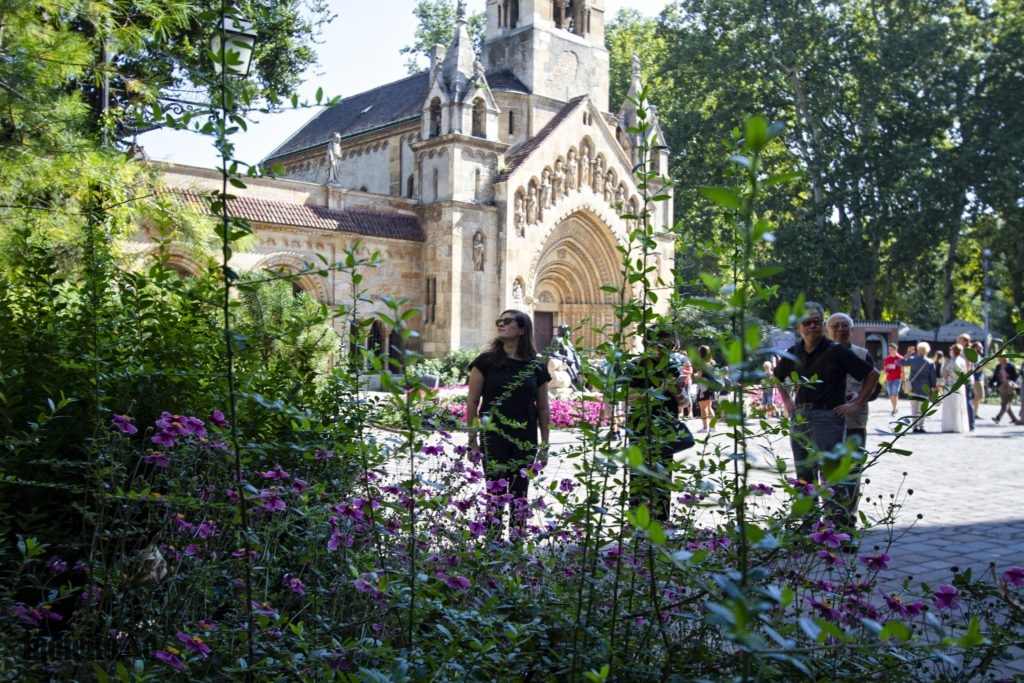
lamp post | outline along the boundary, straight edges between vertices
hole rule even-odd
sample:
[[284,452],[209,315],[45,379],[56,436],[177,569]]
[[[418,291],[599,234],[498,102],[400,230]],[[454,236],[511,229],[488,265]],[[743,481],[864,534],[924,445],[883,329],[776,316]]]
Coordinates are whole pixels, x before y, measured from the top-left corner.
[[985,335],[984,346],[986,353],[988,350],[989,340],[991,336],[989,330],[989,321],[990,307],[993,291],[993,285],[991,273],[991,265],[992,251],[986,248],[982,252],[983,282],[983,298],[984,320]]
[[210,46],[214,56],[214,67],[217,74],[226,71],[229,76],[241,78],[247,77],[251,66],[253,50],[257,36],[250,22],[230,15],[224,15],[221,20],[219,28],[212,37]]

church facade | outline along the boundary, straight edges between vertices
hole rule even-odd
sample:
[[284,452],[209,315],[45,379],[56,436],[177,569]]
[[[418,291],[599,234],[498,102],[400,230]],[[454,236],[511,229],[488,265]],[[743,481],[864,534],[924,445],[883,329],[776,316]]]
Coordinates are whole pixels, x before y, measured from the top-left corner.
[[[383,309],[381,297],[404,298],[420,312],[410,323],[418,332],[417,350],[433,358],[459,348],[481,348],[493,337],[495,316],[505,309],[518,308],[534,316],[538,347],[544,348],[560,324],[577,327],[588,346],[601,340],[594,328],[614,329],[616,296],[602,287],[621,284],[623,249],[628,249],[633,215],[645,210],[633,171],[639,157],[636,142],[626,131],[636,120],[636,107],[626,102],[615,115],[608,113],[609,69],[604,40],[603,0],[486,0],[486,38],[481,55],[473,52],[460,1],[456,33],[450,46],[436,46],[428,70],[341,100],[323,111],[279,145],[263,163],[281,170],[275,178],[248,179],[230,205],[233,212],[250,219],[258,244],[233,256],[235,268],[302,271],[304,264],[333,263],[358,241],[358,253],[380,252],[383,264],[363,271],[364,316]],[[674,250],[671,200],[648,205],[658,247],[649,264],[665,287],[671,287]],[[324,277],[307,273],[296,284],[321,302],[337,307],[352,300],[350,279],[336,272]],[[219,185],[219,175],[197,169],[165,167],[166,185],[185,196]],[[667,155],[656,119],[652,114],[653,167],[667,176]],[[370,341],[382,354],[398,342],[396,334],[375,322]],[[176,267],[188,273],[187,255],[179,254]]]

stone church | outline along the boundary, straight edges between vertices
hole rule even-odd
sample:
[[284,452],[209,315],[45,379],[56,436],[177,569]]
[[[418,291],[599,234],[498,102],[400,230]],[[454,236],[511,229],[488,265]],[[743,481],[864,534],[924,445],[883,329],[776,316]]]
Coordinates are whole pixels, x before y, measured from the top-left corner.
[[[366,317],[383,308],[381,297],[404,298],[420,312],[410,323],[418,331],[417,350],[434,358],[458,348],[481,348],[493,338],[495,316],[505,309],[518,308],[534,316],[538,348],[544,348],[560,324],[577,327],[588,346],[601,340],[592,328],[613,329],[616,297],[601,288],[621,283],[621,248],[627,248],[631,222],[619,217],[643,210],[633,170],[638,158],[635,139],[625,131],[636,121],[636,108],[627,102],[615,114],[609,113],[609,57],[604,43],[604,0],[486,0],[486,34],[481,55],[474,53],[460,1],[456,32],[450,45],[435,47],[428,70],[347,98],[324,110],[280,144],[263,163],[283,170],[274,178],[249,179],[230,204],[232,213],[248,217],[256,232],[257,244],[234,256],[234,268],[300,271],[309,263],[335,262],[357,241],[361,255],[379,251],[384,263],[362,272],[364,294],[372,300],[359,313]],[[659,251],[649,260],[666,288],[671,287],[674,244],[671,234],[672,200],[649,205]],[[303,275],[296,285],[328,306],[352,301],[352,286],[342,273]],[[162,172],[169,188],[197,202],[197,192],[220,186],[218,173],[168,165]],[[395,352],[399,337],[378,320],[372,327],[370,345],[379,353]],[[183,252],[172,255],[173,266],[185,274],[199,267]],[[655,152],[652,165],[667,176],[667,150]],[[651,115],[653,143],[664,145],[655,116]],[[638,65],[634,64],[632,94],[638,90]]]

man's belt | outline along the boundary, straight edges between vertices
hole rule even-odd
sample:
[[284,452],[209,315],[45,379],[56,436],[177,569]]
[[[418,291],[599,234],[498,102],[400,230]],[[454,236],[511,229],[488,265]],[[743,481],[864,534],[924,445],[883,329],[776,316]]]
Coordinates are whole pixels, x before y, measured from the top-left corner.
[[797,403],[794,407],[796,411],[819,410],[832,410],[836,407],[818,403]]

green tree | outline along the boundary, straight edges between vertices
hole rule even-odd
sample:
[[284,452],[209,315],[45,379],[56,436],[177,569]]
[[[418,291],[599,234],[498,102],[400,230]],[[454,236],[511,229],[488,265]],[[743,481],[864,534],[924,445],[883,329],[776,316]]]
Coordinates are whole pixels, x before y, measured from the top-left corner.
[[[415,31],[413,44],[402,48],[399,53],[411,55],[407,61],[406,66],[409,74],[417,73],[423,69],[419,58],[429,59],[435,45],[447,46],[452,42],[457,19],[457,9],[452,0],[419,0],[412,11],[420,23]],[[475,52],[479,53],[482,47],[486,25],[485,13],[475,13],[466,18],[467,28]]]

